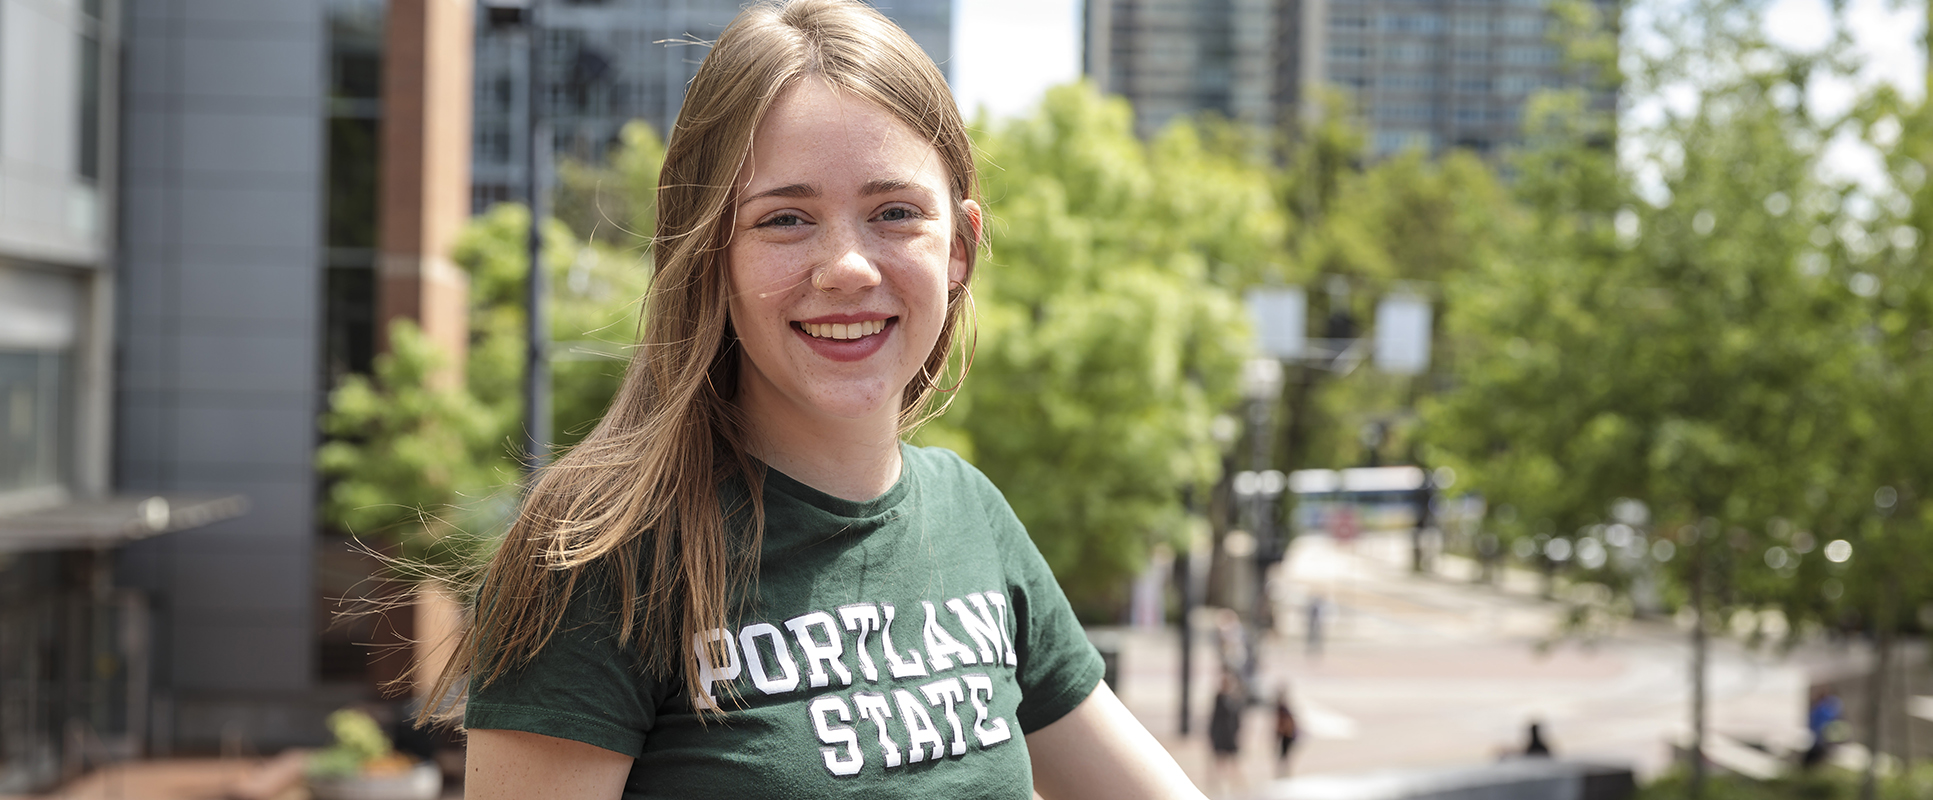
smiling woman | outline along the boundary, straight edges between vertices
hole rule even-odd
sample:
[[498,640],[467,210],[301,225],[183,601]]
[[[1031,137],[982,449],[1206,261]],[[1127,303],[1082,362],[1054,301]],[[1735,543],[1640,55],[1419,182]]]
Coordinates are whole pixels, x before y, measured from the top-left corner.
[[1178,767],[1099,681],[1102,667],[1039,553],[996,488],[952,452],[906,446],[899,438],[927,410],[955,338],[982,231],[970,145],[941,73],[906,35],[870,8],[849,0],[799,0],[749,9],[727,28],[693,80],[665,158],[644,341],[608,414],[583,442],[536,478],[517,520],[475,587],[475,620],[433,693],[468,693],[469,797],[1015,797],[1199,797]]

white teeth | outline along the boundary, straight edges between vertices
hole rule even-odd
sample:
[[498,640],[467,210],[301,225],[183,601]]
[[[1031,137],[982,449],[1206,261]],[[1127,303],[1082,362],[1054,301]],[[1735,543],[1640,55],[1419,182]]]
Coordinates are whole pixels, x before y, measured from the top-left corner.
[[856,339],[878,333],[885,327],[886,319],[845,324],[839,323],[801,323],[801,326],[808,335],[818,338],[841,340]]

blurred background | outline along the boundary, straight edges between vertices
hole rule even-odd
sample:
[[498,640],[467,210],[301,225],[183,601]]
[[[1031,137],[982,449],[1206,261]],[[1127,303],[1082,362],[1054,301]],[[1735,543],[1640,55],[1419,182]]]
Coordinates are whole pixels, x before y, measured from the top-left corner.
[[[1925,6],[1881,0],[881,0],[954,84],[981,156],[990,239],[978,274],[972,378],[916,442],[959,450],[1007,493],[1107,658],[1111,686],[1213,798],[1933,797],[1933,571],[1933,187]],[[738,0],[0,0],[0,794],[124,797],[328,797],[321,772],[460,775],[460,743],[408,729],[411,664],[437,664],[462,607],[382,559],[461,562],[503,527],[523,467],[583,436],[617,387],[649,277],[657,169],[684,87]]]

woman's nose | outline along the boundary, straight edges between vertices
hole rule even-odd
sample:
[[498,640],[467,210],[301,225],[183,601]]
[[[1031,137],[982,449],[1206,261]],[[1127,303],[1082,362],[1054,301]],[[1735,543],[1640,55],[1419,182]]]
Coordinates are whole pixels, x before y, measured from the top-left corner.
[[812,280],[814,288],[828,292],[853,292],[871,288],[879,284],[881,278],[879,270],[865,250],[861,236],[849,232],[842,235],[832,236],[833,256],[819,266]]

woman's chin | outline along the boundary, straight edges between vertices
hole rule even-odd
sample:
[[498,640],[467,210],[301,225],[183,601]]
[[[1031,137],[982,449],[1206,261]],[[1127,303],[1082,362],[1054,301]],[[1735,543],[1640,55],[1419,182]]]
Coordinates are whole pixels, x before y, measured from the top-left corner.
[[897,392],[881,392],[876,396],[856,397],[848,395],[821,398],[810,404],[810,412],[829,421],[853,423],[881,420],[893,420],[895,425],[899,408]]

